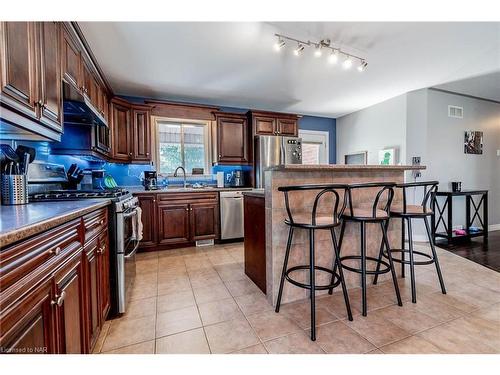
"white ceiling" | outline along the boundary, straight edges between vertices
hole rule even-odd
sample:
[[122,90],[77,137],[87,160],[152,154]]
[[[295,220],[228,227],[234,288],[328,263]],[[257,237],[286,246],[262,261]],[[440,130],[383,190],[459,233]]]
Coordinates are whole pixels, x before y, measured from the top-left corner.
[[453,92],[496,101],[500,102],[500,72],[497,72],[480,76],[479,76],[435,86],[435,88]]
[[[170,22],[156,23],[134,22],[79,22],[80,26],[115,93],[246,108],[253,108],[333,117],[337,117],[416,89],[434,86],[444,83],[500,71],[500,23],[378,23],[346,22],[310,23],[302,22],[268,23],[258,22],[218,23]],[[309,51],[298,58],[292,55],[292,46],[277,54],[273,49],[276,31],[301,39],[319,40],[327,37],[347,51],[366,58],[369,64],[367,70],[361,73],[354,69],[345,72],[340,66],[331,66],[324,57],[318,59]]]

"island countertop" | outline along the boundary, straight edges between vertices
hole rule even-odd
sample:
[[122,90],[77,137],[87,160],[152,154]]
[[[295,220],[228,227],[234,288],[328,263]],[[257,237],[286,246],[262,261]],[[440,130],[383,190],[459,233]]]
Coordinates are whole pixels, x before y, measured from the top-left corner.
[[420,170],[425,170],[427,167],[420,165],[379,165],[375,164],[371,165],[351,164],[319,164],[315,165],[301,164],[289,164],[287,165],[283,165],[268,167],[265,170],[280,171],[333,171],[338,170],[343,172],[348,171],[364,171],[368,170],[391,171]]
[[109,205],[111,201],[108,199],[84,199],[84,200],[49,202],[35,202],[24,205],[4,206],[0,206],[0,248],[49,229],[83,215]]

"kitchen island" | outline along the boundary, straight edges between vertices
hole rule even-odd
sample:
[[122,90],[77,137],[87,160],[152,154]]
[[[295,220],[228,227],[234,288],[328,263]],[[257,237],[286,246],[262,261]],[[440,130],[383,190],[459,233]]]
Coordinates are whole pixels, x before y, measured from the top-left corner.
[[[264,190],[265,204],[266,292],[269,302],[275,305],[278,292],[289,228],[283,221],[287,216],[283,193],[278,191],[279,186],[310,184],[341,184],[373,182],[390,182],[403,183],[405,171],[426,169],[422,166],[341,165],[288,165],[268,168],[265,172],[265,183]],[[316,255],[316,265],[331,268],[333,263],[333,248],[329,231],[318,230],[315,235]],[[307,230],[295,230],[288,267],[308,263],[309,241]],[[360,237],[358,223],[347,223],[342,250],[342,255],[360,254]],[[303,212],[311,214],[316,192],[290,192],[290,206],[293,212]],[[378,257],[381,240],[381,232],[378,224],[367,224],[367,256]],[[283,294],[284,303],[306,298],[308,291],[286,282]],[[397,247],[400,241],[401,221],[391,220],[388,235],[391,246]],[[355,197],[356,203],[369,206],[373,204],[374,194],[367,189],[363,194]],[[360,287],[360,276],[351,272],[344,272],[348,288]],[[318,213],[332,212],[331,196],[324,198],[318,206]],[[328,284],[330,276],[322,272],[317,272],[317,284]],[[296,281],[307,282],[307,271],[298,271],[293,274]],[[396,191],[392,205],[401,205],[402,197],[400,192]],[[378,278],[384,280],[390,278],[390,274],[385,274]],[[359,266],[353,261],[350,265]],[[367,267],[375,267],[371,263]],[[316,294],[327,293],[322,291]]]

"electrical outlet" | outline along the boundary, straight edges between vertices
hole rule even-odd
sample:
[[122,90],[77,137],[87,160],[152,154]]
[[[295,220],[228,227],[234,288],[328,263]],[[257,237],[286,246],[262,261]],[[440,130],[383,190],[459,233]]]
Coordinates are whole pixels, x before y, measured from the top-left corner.
[[415,157],[412,157],[412,165],[420,165],[421,161],[421,157],[417,156],[413,156]]
[[419,171],[413,171],[413,177],[414,179],[422,177],[421,176],[421,172]]

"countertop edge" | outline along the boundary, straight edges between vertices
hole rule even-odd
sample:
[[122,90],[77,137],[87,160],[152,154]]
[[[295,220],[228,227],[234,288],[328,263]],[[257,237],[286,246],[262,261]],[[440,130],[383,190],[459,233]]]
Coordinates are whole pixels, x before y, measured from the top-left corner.
[[134,195],[153,194],[167,194],[182,193],[186,194],[195,193],[193,194],[202,193],[230,191],[250,191],[253,187],[245,187],[237,188],[239,187],[229,188],[219,188],[213,187],[215,188],[200,188],[198,189],[194,188],[181,189],[183,188],[162,189],[155,190],[133,189],[129,188],[130,193]]
[[108,206],[112,201],[108,199],[101,199],[103,200],[86,207],[75,210],[44,220],[21,227],[15,229],[8,232],[0,233],[0,249],[11,244],[22,240],[60,225],[103,207]]
[[417,170],[425,170],[427,166],[405,165],[356,165],[334,164],[313,165],[297,164],[292,164],[290,165],[285,165],[269,167],[265,168],[266,171],[364,171],[362,170],[368,171],[372,170],[383,171],[394,171]]
[[265,197],[265,193],[264,189],[254,189],[256,190],[244,191],[243,194],[245,196],[250,196],[254,197],[263,198]]

